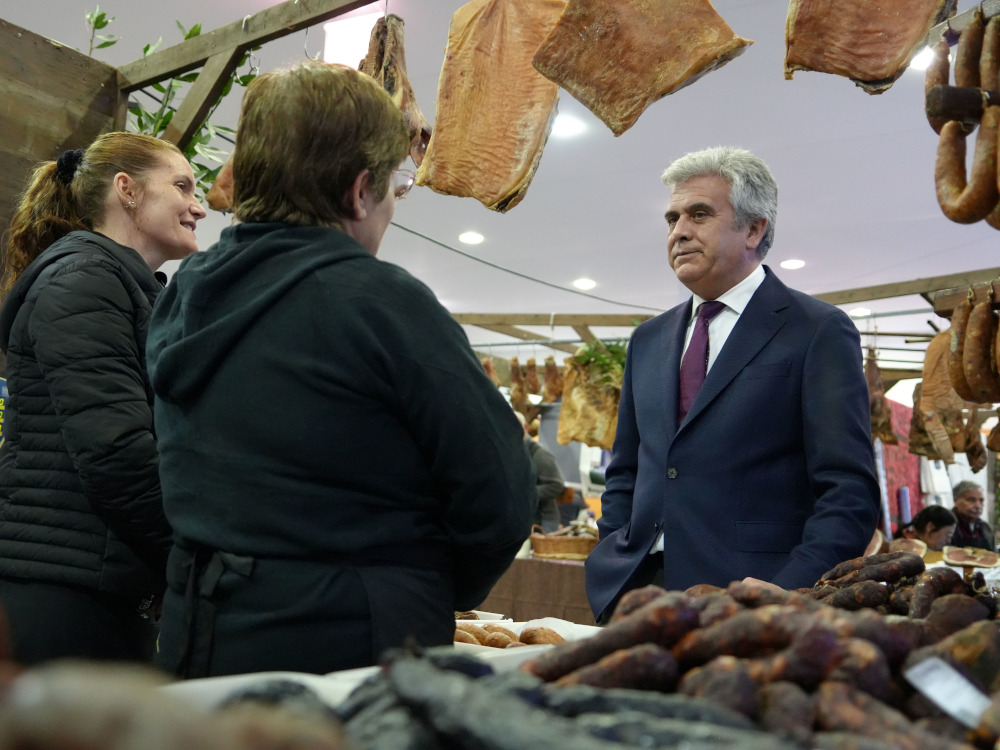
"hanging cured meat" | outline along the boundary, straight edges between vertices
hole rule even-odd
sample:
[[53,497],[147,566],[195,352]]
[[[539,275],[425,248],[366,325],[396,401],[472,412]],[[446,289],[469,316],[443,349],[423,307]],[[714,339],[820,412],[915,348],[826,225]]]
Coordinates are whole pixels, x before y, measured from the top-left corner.
[[526,414],[528,405],[527,396],[527,391],[524,379],[524,375],[517,357],[510,358],[511,387],[510,391],[512,407],[517,411]]
[[403,112],[411,142],[410,155],[415,165],[420,166],[428,147],[432,131],[419,107],[406,70],[403,29],[404,23],[399,16],[391,14],[378,20],[372,32],[368,54],[359,66],[359,71],[372,77],[388,92],[393,101]]
[[233,160],[231,156],[220,170],[212,187],[206,195],[206,201],[211,209],[228,214],[232,210],[233,194]]
[[835,3],[830,0],[791,0],[786,23],[785,77],[790,80],[796,70],[810,70],[844,76],[851,79],[868,93],[877,94],[887,90],[903,73],[929,30],[955,13],[957,0],[851,0]]
[[536,395],[541,392],[541,383],[538,376],[536,358],[529,358],[526,362],[526,374],[525,381],[528,394]]
[[[965,449],[966,428],[962,416],[962,410],[965,406],[964,400],[955,392],[949,374],[950,332],[946,330],[935,336],[926,349],[920,396],[915,390],[914,426],[911,430],[910,451],[954,464],[954,453]],[[914,428],[919,432],[921,420],[930,444],[923,448],[919,433],[914,435]]]
[[472,0],[453,14],[439,85],[435,129],[425,158],[418,171],[416,182],[442,194],[475,198],[494,211],[505,212],[522,201],[537,168],[556,113],[558,87],[540,75],[531,65],[531,58],[566,6],[564,0]]
[[499,387],[500,383],[496,367],[491,357],[483,357],[481,360],[485,373],[494,384]]
[[672,2],[650,2],[646,0],[570,0],[565,12],[535,55],[534,65],[544,76],[567,90],[607,125],[617,137],[629,129],[652,103],[692,83],[743,53],[752,42],[735,34],[707,0],[676,0]]
[[543,402],[548,403],[554,403],[561,395],[563,391],[564,383],[563,377],[558,368],[553,357],[549,356],[545,358],[544,375]]
[[898,439],[893,431],[891,417],[891,410],[885,395],[885,387],[881,372],[877,364],[876,349],[869,346],[865,366],[865,374],[868,387],[872,438],[881,440],[884,445],[898,445]]

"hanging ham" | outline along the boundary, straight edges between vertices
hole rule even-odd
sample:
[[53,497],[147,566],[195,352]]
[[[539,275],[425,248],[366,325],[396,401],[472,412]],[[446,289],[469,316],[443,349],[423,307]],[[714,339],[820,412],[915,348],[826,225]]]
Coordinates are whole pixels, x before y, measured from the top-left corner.
[[565,12],[535,55],[534,65],[544,76],[567,90],[607,125],[617,136],[629,129],[652,103],[690,84],[743,53],[752,42],[736,35],[707,0],[673,0],[669,2],[650,2],[646,0],[570,0]]
[[532,68],[532,57],[567,5],[563,0],[472,0],[453,14],[439,84],[434,133],[415,182],[442,194],[475,198],[494,211],[507,212],[523,199],[538,165],[556,113],[558,87]]
[[378,20],[372,32],[368,54],[359,66],[359,71],[372,77],[384,88],[403,113],[411,142],[410,155],[415,165],[419,167],[425,154],[433,131],[418,106],[406,69],[403,28],[405,23],[399,16],[391,14]]
[[796,70],[810,70],[844,76],[851,79],[870,94],[878,94],[888,89],[904,72],[930,29],[954,14],[958,0],[850,0],[836,3],[831,0],[791,0],[786,21],[786,44],[785,77],[790,80]]
[[881,372],[877,364],[876,349],[869,346],[865,366],[865,373],[869,394],[871,430],[873,440],[878,437],[884,445],[897,445],[899,440],[892,429],[891,410],[885,395],[885,387]]

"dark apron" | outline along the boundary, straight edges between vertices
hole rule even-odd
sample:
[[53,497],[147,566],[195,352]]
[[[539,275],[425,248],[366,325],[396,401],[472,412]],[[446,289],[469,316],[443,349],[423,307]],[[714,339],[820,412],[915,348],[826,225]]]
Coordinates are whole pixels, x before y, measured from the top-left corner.
[[[375,657],[386,647],[401,645],[407,635],[416,635],[423,645],[440,645],[453,640],[452,598],[449,548],[441,542],[428,542],[380,547],[343,555],[324,555],[322,559],[296,560],[243,556],[199,545],[175,545],[169,559],[167,576],[176,592],[178,583],[183,582],[183,604],[179,645],[169,663],[161,665],[183,678],[209,677],[215,634],[215,620],[221,603],[219,585],[224,575],[233,573],[252,587],[255,568],[273,563],[313,566],[335,566],[356,569],[366,589],[372,625]],[[447,582],[447,587],[438,586],[422,587],[420,581],[428,576],[434,581]],[[407,623],[416,633],[406,633],[399,629]],[[408,574],[414,576],[417,585],[409,585]]]

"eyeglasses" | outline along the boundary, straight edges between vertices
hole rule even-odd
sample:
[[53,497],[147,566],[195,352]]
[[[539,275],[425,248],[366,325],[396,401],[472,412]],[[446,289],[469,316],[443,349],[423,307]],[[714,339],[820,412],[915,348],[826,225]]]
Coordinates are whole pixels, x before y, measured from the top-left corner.
[[391,188],[397,201],[405,198],[414,184],[416,175],[413,171],[402,169],[398,169],[392,171],[391,180]]

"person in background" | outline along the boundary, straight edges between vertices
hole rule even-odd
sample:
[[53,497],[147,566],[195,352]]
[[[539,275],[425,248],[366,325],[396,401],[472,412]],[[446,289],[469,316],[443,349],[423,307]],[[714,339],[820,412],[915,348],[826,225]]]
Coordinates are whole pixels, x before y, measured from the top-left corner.
[[411,148],[402,112],[373,79],[345,66],[311,62],[261,75],[246,90],[233,159],[235,226],[226,228],[215,246],[185,261],[157,304],[150,330],[149,361],[155,395],[164,507],[175,533],[156,662],[169,671],[188,677],[277,670],[323,673],[374,664],[385,649],[401,646],[411,636],[426,647],[453,643],[455,611],[472,610],[486,598],[529,534],[535,503],[534,480],[522,429],[473,352],[464,331],[428,288],[400,267],[375,259],[396,207],[415,179],[399,166]]
[[985,503],[982,487],[973,481],[966,480],[958,483],[953,489],[954,505],[954,513],[957,522],[954,534],[949,545],[961,547],[972,547],[995,551],[995,539],[993,529],[982,519]]
[[122,132],[103,135],[85,150],[69,151],[35,169],[6,236],[0,317],[0,347],[6,352],[8,388],[0,462],[0,601],[9,618],[16,660],[27,665],[57,658],[147,660],[152,657],[153,629],[139,612],[163,591],[171,533],[162,508],[151,392],[145,364],[146,334],[153,305],[163,286],[153,274],[164,262],[197,252],[194,229],[205,213],[197,199],[192,168],[179,150],[168,141]]
[[561,520],[560,510],[557,501],[565,491],[565,483],[554,457],[546,448],[530,436],[525,417],[519,412],[514,412],[525,431],[525,442],[536,473],[536,490],[538,505],[532,524],[541,526],[546,533],[551,533],[559,528]]
[[956,519],[952,512],[941,506],[932,505],[925,508],[916,515],[909,524],[905,525],[899,529],[898,533],[906,538],[919,540],[926,543],[929,550],[941,551],[945,545],[953,544],[952,537],[956,529]]

